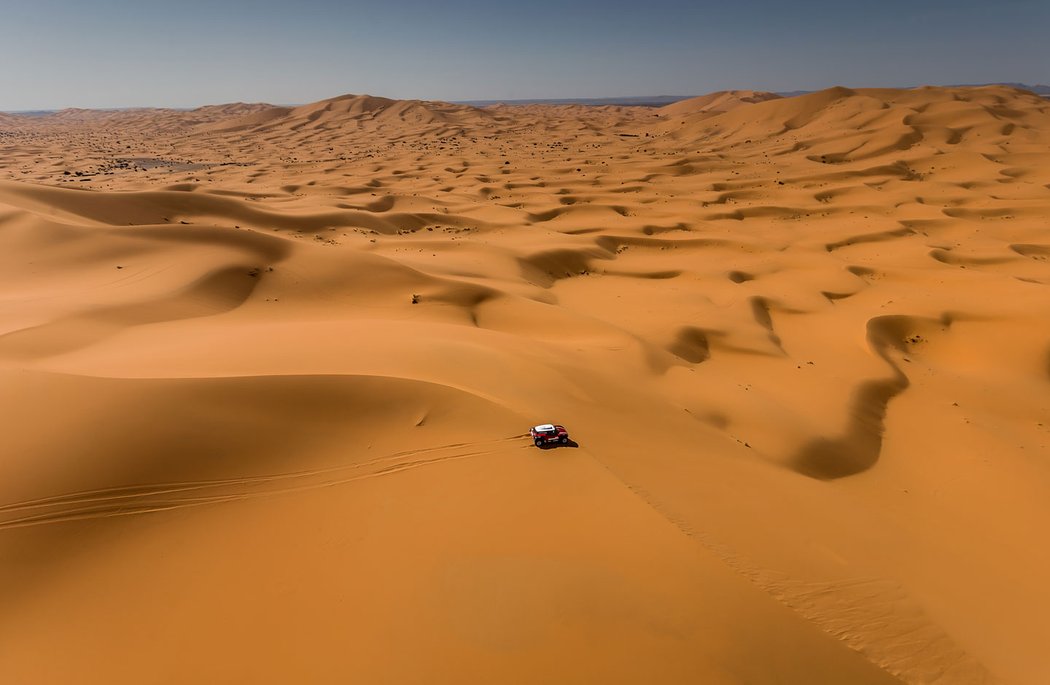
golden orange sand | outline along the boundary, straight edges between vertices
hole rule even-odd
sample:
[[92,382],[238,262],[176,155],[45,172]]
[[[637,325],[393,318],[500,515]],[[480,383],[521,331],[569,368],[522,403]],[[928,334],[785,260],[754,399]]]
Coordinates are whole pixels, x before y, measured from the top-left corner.
[[[578,106],[472,107],[351,95],[297,108],[237,104],[196,110],[66,111],[42,118],[0,117],[0,683],[1050,683],[1050,460],[1050,102],[1019,90],[990,88],[826,91],[788,99],[752,92],[720,93],[658,109]],[[578,446],[538,451],[524,435],[531,424],[564,422]]]

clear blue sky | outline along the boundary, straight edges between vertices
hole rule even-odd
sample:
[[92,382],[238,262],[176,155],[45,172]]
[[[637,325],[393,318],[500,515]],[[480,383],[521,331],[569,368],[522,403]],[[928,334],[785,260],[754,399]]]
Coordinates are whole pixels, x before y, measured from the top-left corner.
[[372,0],[367,2],[324,0],[4,0],[0,12],[0,111],[67,107],[186,106],[237,101],[303,103],[347,93],[444,100],[694,94],[729,88],[779,90],[1011,81],[1050,82],[1050,0],[839,0],[748,0],[715,2],[671,0],[515,0]]

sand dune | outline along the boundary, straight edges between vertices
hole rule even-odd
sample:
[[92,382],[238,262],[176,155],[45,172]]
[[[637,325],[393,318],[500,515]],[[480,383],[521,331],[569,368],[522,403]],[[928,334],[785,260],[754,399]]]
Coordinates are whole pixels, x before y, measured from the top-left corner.
[[[1040,535],[1050,521],[1050,232],[1050,103],[1022,90],[992,88],[835,89],[788,99],[735,90],[663,107],[469,106],[351,95],[294,108],[238,104],[179,111],[72,112],[0,119],[0,367],[5,438],[0,468],[0,680],[7,682],[365,682],[1044,683],[1050,676],[1044,652],[1050,629],[1050,558]],[[537,451],[524,432],[543,420],[567,424],[577,445]]]
[[663,116],[674,117],[701,114],[715,114],[729,111],[745,104],[752,104],[781,98],[777,94],[768,92],[744,90],[730,90],[717,92],[680,101],[662,107],[658,110]]

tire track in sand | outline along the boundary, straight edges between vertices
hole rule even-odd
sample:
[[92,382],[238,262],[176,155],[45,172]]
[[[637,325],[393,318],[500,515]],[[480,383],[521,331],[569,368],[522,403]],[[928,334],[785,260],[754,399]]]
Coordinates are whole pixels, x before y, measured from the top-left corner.
[[[91,519],[136,515],[299,492],[384,476],[450,461],[472,458],[494,453],[495,449],[476,449],[487,445],[493,447],[523,437],[511,436],[494,440],[470,443],[456,443],[421,449],[401,451],[353,464],[345,464],[324,468],[238,478],[136,485],[74,492],[0,505],[0,530]],[[341,473],[350,475],[334,477]]]

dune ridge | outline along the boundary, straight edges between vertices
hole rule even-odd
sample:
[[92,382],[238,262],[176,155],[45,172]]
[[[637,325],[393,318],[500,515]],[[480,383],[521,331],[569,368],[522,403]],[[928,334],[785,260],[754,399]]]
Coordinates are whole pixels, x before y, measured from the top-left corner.
[[747,90],[730,90],[716,92],[683,100],[663,106],[659,110],[661,116],[671,117],[702,114],[714,115],[725,112],[745,104],[752,104],[781,98],[777,94],[768,92]]
[[[188,110],[67,111],[44,117],[0,116],[0,397],[6,429],[0,484],[0,680],[15,682],[183,682],[209,676],[235,682],[348,679],[383,682],[1044,683],[1050,599],[1041,531],[1049,521],[1050,359],[1050,103],[1022,90],[1002,88],[833,89],[791,98],[731,90],[659,108],[579,105],[472,106],[348,95],[298,107],[234,104]],[[544,420],[565,423],[577,445],[537,451],[524,432]],[[65,659],[39,663],[43,646],[60,648]]]

